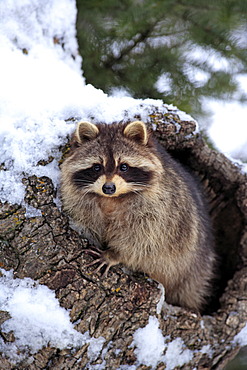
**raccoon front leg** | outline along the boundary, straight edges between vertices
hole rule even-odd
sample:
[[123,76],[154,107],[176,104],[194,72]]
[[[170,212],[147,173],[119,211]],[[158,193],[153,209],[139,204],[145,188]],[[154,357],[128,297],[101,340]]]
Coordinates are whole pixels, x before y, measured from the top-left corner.
[[106,277],[110,268],[115,265],[119,264],[118,254],[114,251],[109,249],[104,251],[98,248],[94,247],[85,250],[85,253],[90,255],[96,259],[92,262],[86,265],[88,268],[88,266],[92,266],[96,264],[100,264],[99,265],[95,270],[95,272],[99,272],[103,267],[106,267],[102,277]]

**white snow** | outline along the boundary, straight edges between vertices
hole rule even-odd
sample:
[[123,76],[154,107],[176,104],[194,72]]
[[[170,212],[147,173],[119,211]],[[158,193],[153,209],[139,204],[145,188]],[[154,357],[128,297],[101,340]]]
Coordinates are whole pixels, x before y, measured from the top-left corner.
[[[247,74],[239,74],[241,67],[240,63],[234,62],[232,58],[231,62],[210,48],[204,48],[197,45],[193,45],[185,51],[185,56],[188,61],[204,63],[215,71],[236,72],[235,80],[239,87],[231,100],[219,100],[208,98],[203,98],[202,103],[205,109],[212,112],[212,116],[203,123],[212,141],[217,149],[232,158],[247,161],[247,107],[246,103],[240,103],[239,101],[243,95],[247,96]],[[208,73],[203,70],[194,69],[187,68],[188,77],[198,86],[202,86],[208,81],[209,77]],[[245,47],[246,43],[246,26],[244,25],[234,33],[234,37],[238,39],[239,46]]]
[[74,329],[69,317],[69,312],[60,306],[58,301],[55,297],[55,293],[43,285],[41,285],[29,278],[19,279],[13,279],[13,272],[0,269],[3,276],[0,279],[0,310],[9,312],[11,318],[4,322],[1,327],[2,333],[8,333],[13,331],[15,338],[14,343],[6,343],[0,336],[0,352],[11,359],[14,363],[19,361],[26,357],[30,353],[35,353],[44,346],[48,346],[59,348],[76,348],[88,343],[88,356],[91,362],[95,359],[100,352],[105,341],[104,337],[95,338],[91,338],[88,333],[81,334]]
[[133,337],[134,339],[133,343],[136,347],[135,351],[134,351],[137,358],[138,363],[155,368],[158,364],[158,363],[162,361],[162,357],[164,350],[166,346],[165,343],[165,339],[163,336],[162,332],[159,328],[159,323],[157,318],[150,315],[148,324],[144,328],[140,328],[135,332]]
[[247,323],[241,330],[234,338],[233,343],[241,346],[246,346],[247,344]]
[[164,286],[160,283],[159,283],[158,287],[160,291],[160,293],[161,293],[159,302],[157,304],[156,309],[156,313],[159,314],[160,314],[165,301],[165,290]]
[[185,345],[182,339],[181,338],[177,338],[168,344],[164,358],[164,363],[166,364],[166,368],[167,370],[171,370],[178,366],[181,366],[187,363],[192,360],[193,356],[193,352],[185,347]]
[[137,358],[137,367],[142,364],[143,365],[150,366],[154,369],[161,363],[165,364],[167,370],[172,370],[177,367],[180,367],[190,362],[195,354],[199,353],[206,354],[210,359],[213,355],[213,350],[210,345],[204,345],[199,349],[191,350],[186,347],[181,337],[178,337],[171,341],[170,340],[170,336],[163,336],[161,329],[159,329],[159,322],[157,318],[150,315],[148,324],[143,328],[137,329],[133,336],[133,342],[130,347],[136,346],[134,352]]
[[207,66],[215,72],[218,71],[233,72],[233,67],[235,67],[234,71],[237,72],[239,69],[239,64],[233,64],[233,60],[229,64],[229,60],[223,57],[221,53],[213,49],[209,46],[205,47],[200,46],[189,41],[189,42],[184,45],[184,57],[186,61],[190,64],[191,63],[196,65],[197,63]]
[[193,351],[186,348],[182,339],[181,338],[177,338],[167,344],[166,341],[170,337],[164,337],[162,333],[161,329],[159,329],[159,322],[157,318],[150,315],[148,324],[143,328],[138,329],[134,334],[133,338],[134,338],[132,345],[136,347],[134,352],[137,358],[137,364],[141,365],[151,366],[154,370],[159,363],[164,363],[167,370],[171,370],[178,366],[182,366],[192,360],[193,356]]
[[198,351],[201,352],[203,354],[207,354],[209,358],[212,358],[214,352],[210,345],[208,344],[209,345],[205,345]]
[[[204,48],[197,45],[190,45],[186,44],[184,48],[184,70],[191,82],[197,87],[203,86],[210,79],[210,74],[205,70],[193,67],[191,63],[200,63],[210,67],[213,71],[236,72],[235,80],[239,87],[231,100],[219,100],[208,98],[202,98],[202,104],[205,110],[211,112],[211,117],[199,120],[201,124],[205,129],[216,148],[230,158],[238,159],[247,162],[247,107],[246,102],[240,103],[242,96],[247,96],[247,74],[239,74],[240,65],[228,60],[210,48]],[[169,93],[171,87],[171,80],[169,74],[163,73],[158,79],[155,86],[159,92]],[[246,47],[246,26],[244,25],[238,30],[234,34],[242,48]],[[246,166],[245,172],[247,172]]]
[[[56,186],[58,179],[58,169],[56,160],[45,169],[41,166],[37,166],[37,162],[52,155],[57,159],[59,157],[58,148],[64,142],[66,135],[72,131],[73,127],[65,123],[64,117],[68,118],[75,113],[75,105],[80,103],[78,94],[85,85],[80,71],[81,59],[77,54],[77,45],[75,37],[75,22],[76,12],[75,1],[67,0],[24,0],[8,0],[0,3],[0,51],[1,55],[0,66],[0,79],[1,83],[0,96],[0,139],[1,161],[4,165],[5,171],[0,171],[0,180],[1,200],[19,203],[23,200],[24,188],[21,182],[21,178],[25,174],[35,173],[40,176],[43,172],[52,178]],[[58,44],[54,42],[54,38],[62,39],[64,43],[64,49]],[[23,53],[21,49],[25,49],[27,54]],[[75,60],[70,56],[74,54]]]
[[[103,346],[105,342],[105,338],[101,337],[97,338],[92,338],[90,339],[90,343],[88,348],[87,351],[88,358],[92,361],[96,360],[102,350]],[[102,357],[104,357],[103,355],[102,353]]]

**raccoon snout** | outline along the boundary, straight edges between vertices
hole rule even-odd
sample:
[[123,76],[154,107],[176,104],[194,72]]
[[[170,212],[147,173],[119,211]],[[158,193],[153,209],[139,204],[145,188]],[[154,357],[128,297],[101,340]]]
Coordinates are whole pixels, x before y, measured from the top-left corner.
[[116,188],[115,184],[111,182],[109,182],[105,183],[102,187],[102,190],[104,194],[106,194],[111,195],[115,193],[116,189]]

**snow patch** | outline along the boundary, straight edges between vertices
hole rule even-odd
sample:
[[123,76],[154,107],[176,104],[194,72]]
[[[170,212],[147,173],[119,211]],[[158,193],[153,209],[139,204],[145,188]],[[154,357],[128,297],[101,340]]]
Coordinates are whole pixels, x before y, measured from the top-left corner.
[[166,365],[166,369],[171,370],[178,366],[182,366],[192,360],[193,356],[193,351],[186,348],[182,339],[181,338],[177,338],[169,343],[167,345],[166,341],[170,337],[164,337],[162,333],[161,329],[159,329],[159,322],[157,318],[150,315],[148,324],[143,328],[138,329],[134,334],[132,346],[136,346],[134,353],[135,352],[137,359],[137,364],[141,365],[151,366],[152,370],[156,368],[158,364],[163,363]]
[[13,279],[13,271],[7,271],[0,269],[2,276],[0,279],[0,310],[9,312],[11,318],[7,320],[2,324],[1,329],[3,333],[10,333],[12,330],[16,341],[12,343],[6,343],[0,336],[0,351],[14,363],[16,363],[26,358],[30,353],[34,354],[44,346],[49,346],[61,349],[66,348],[77,348],[87,343],[89,344],[88,352],[88,356],[91,361],[95,360],[101,351],[105,340],[103,337],[95,338],[91,338],[87,332],[83,334],[76,331],[70,321],[69,312],[60,306],[58,301],[55,297],[55,293],[43,285],[41,285],[29,278],[19,279]]
[[176,338],[176,339],[169,343],[167,346],[166,352],[164,356],[164,360],[163,360],[166,365],[166,370],[171,370],[178,366],[181,366],[191,361],[193,357],[193,351],[190,350],[186,348],[182,339],[180,338]]
[[28,218],[37,217],[41,217],[42,215],[42,214],[41,210],[35,208],[29,205],[26,205],[26,211],[25,216]]
[[233,342],[235,345],[246,346],[247,344],[247,323],[235,337],[234,336]]
[[154,368],[163,360],[163,352],[166,347],[165,343],[165,339],[163,336],[161,329],[159,329],[159,322],[157,318],[150,315],[148,324],[144,328],[140,328],[135,332],[133,337],[134,339],[133,343],[136,347],[135,352],[137,359],[138,364],[142,364]]
[[156,313],[159,314],[160,314],[165,301],[165,288],[160,282],[158,286],[158,287],[161,293],[160,299],[158,303],[157,304],[156,309]]
[[[167,370],[172,370],[177,367],[180,367],[190,362],[197,353],[205,354],[210,358],[212,358],[214,352],[210,345],[204,345],[201,349],[191,350],[186,347],[183,340],[179,337],[171,341],[169,336],[164,337],[160,328],[158,319],[154,316],[150,316],[148,324],[143,328],[137,329],[133,336],[133,342],[130,347],[136,347],[134,351],[137,358],[137,364],[136,368],[140,365],[150,366],[154,370],[159,364],[164,363]],[[120,369],[124,369],[124,367],[120,367]]]
[[97,338],[91,338],[89,346],[87,352],[88,356],[91,362],[97,359],[101,352],[104,344],[105,342],[105,338],[101,337]]
[[207,345],[205,345],[198,351],[203,354],[207,354],[209,358],[212,358],[213,356],[214,351],[213,350],[209,344]]

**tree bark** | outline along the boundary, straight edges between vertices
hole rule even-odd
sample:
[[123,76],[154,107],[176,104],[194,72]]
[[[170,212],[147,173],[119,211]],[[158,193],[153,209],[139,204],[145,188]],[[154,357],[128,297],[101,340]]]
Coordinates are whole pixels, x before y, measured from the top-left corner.
[[[96,337],[103,336],[106,340],[101,352],[95,360],[90,363],[87,354],[88,344],[78,349],[61,350],[49,347],[44,348],[16,366],[2,354],[0,368],[9,369],[82,369],[101,363],[104,369],[116,369],[123,365],[134,365],[139,369],[145,369],[149,367],[137,363],[135,347],[131,346],[134,332],[138,329],[147,325],[149,316],[157,316],[164,337],[170,336],[168,342],[171,342],[178,337],[182,339],[186,347],[194,352],[192,360],[180,367],[184,369],[221,369],[238,352],[239,347],[232,343],[234,337],[245,325],[247,318],[247,178],[240,168],[223,155],[210,148],[199,134],[194,134],[195,125],[193,121],[182,121],[172,112],[164,115],[155,111],[151,116],[150,128],[155,128],[154,133],[171,154],[187,166],[200,178],[209,201],[210,211],[214,226],[217,250],[221,260],[220,281],[216,298],[209,312],[201,316],[185,309],[165,304],[161,311],[157,313],[157,305],[161,297],[161,292],[156,282],[151,281],[141,274],[126,272],[121,266],[113,267],[106,278],[93,271],[93,267],[86,267],[93,259],[83,252],[89,243],[70,227],[68,218],[54,203],[55,192],[51,180],[45,177],[39,178],[33,176],[22,180],[26,186],[25,202],[41,211],[41,216],[29,218],[25,218],[25,206],[0,203],[0,266],[7,270],[13,269],[16,277],[20,278],[29,277],[54,290],[61,305],[70,311],[70,317],[77,330],[83,333],[89,331],[90,335]],[[0,324],[8,319],[10,314],[0,311]],[[6,342],[15,340],[0,330],[0,334]],[[210,346],[211,352],[202,351],[203,346]],[[164,369],[166,364],[160,363],[157,368]]]

